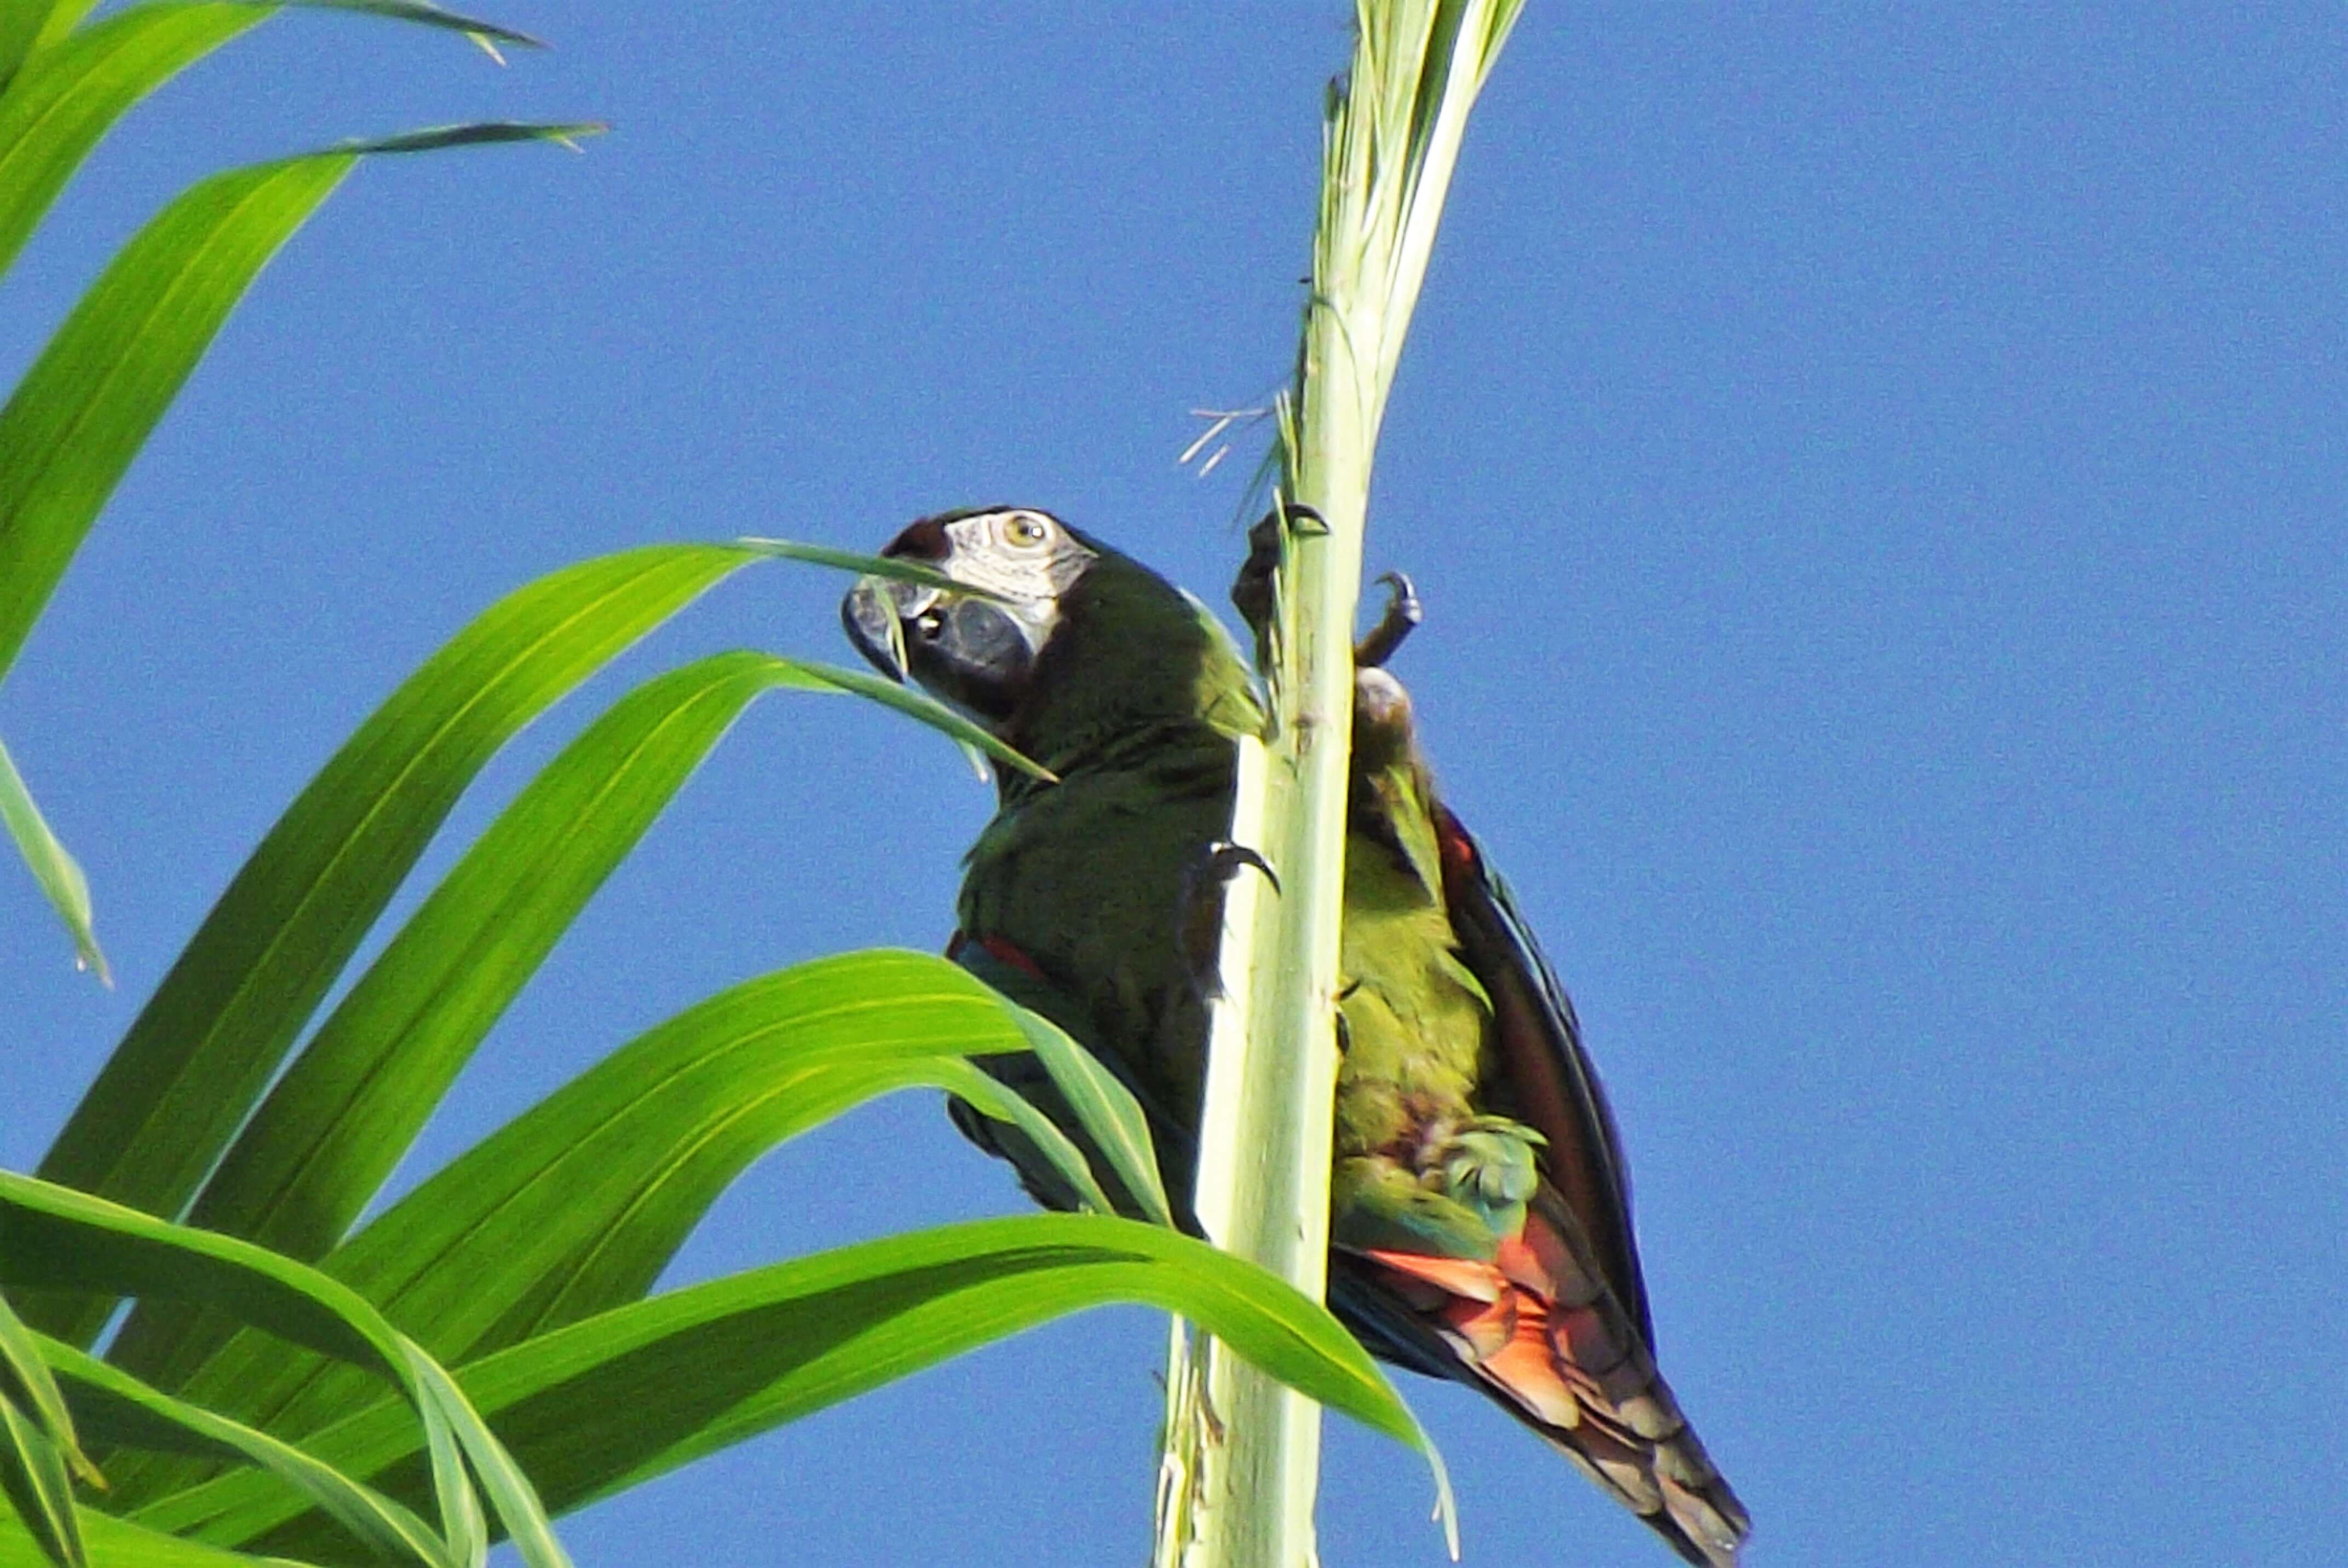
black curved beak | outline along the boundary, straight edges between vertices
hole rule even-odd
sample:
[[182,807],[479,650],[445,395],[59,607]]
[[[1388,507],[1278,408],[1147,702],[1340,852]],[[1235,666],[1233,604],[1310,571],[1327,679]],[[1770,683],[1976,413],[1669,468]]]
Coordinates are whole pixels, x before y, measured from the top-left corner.
[[922,595],[934,601],[938,591],[872,577],[860,578],[841,601],[842,624],[853,647],[882,674],[902,684],[911,675],[901,615],[918,613],[928,605],[901,606],[898,594]]
[[842,601],[842,622],[851,643],[880,673],[901,682],[910,679],[985,720],[1002,720],[1013,710],[1034,666],[1035,653],[1025,627],[1004,606],[989,600],[950,593],[922,585],[865,577],[858,581]]

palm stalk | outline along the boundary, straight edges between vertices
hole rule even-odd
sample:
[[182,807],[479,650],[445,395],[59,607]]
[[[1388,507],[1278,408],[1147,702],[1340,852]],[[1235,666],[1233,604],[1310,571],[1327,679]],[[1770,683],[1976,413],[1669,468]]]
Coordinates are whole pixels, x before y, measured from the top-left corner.
[[[1386,398],[1426,266],[1468,112],[1522,0],[1359,0],[1353,67],[1327,99],[1322,199],[1295,384],[1281,407],[1282,548],[1275,610],[1261,646],[1272,714],[1263,747],[1243,750],[1231,841],[1257,848],[1274,872],[1278,891],[1243,873],[1228,901],[1220,967],[1225,990],[1214,1010],[1195,1207],[1208,1236],[1319,1297],[1325,1291],[1329,1175],[1337,1060],[1334,1012],[1338,977],[1354,661],[1352,647],[1373,456]],[[1319,1409],[1209,1341],[1195,1359],[1178,1331],[1169,1378],[1169,1450],[1161,1476],[1159,1563],[1191,1568],[1302,1568],[1315,1561],[1312,1518],[1319,1454]]]

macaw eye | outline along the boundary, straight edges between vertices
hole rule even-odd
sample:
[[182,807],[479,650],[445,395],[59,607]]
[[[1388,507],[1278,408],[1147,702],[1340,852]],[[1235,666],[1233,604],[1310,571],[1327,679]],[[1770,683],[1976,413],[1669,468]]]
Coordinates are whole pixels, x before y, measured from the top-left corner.
[[1017,513],[1008,517],[1004,523],[1004,536],[1013,544],[1024,547],[1033,547],[1044,543],[1049,536],[1049,529],[1044,520],[1030,514]]

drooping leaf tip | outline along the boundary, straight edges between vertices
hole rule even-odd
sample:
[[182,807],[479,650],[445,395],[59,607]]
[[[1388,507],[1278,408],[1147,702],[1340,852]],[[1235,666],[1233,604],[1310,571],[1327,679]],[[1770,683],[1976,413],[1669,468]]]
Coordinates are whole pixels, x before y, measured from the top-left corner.
[[451,148],[520,142],[551,142],[577,151],[579,139],[606,132],[611,127],[603,121],[546,123],[483,121],[435,127],[374,138],[352,138],[333,145],[327,151],[350,155],[396,154],[435,150]]

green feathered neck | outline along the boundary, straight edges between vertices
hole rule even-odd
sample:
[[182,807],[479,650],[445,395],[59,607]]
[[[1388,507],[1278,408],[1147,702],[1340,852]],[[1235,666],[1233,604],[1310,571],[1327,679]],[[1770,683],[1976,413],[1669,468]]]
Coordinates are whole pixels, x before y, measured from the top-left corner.
[[[1099,558],[1060,599],[1060,621],[1038,661],[1026,693],[1004,727],[1004,738],[1062,778],[1086,768],[1115,767],[1129,754],[1159,753],[1187,739],[1224,749],[1236,735],[1261,733],[1262,719],[1251,673],[1229,633],[1202,605],[1139,563],[1082,534],[1076,535]],[[1034,782],[1006,771],[1000,781],[1006,802],[1035,787]]]

